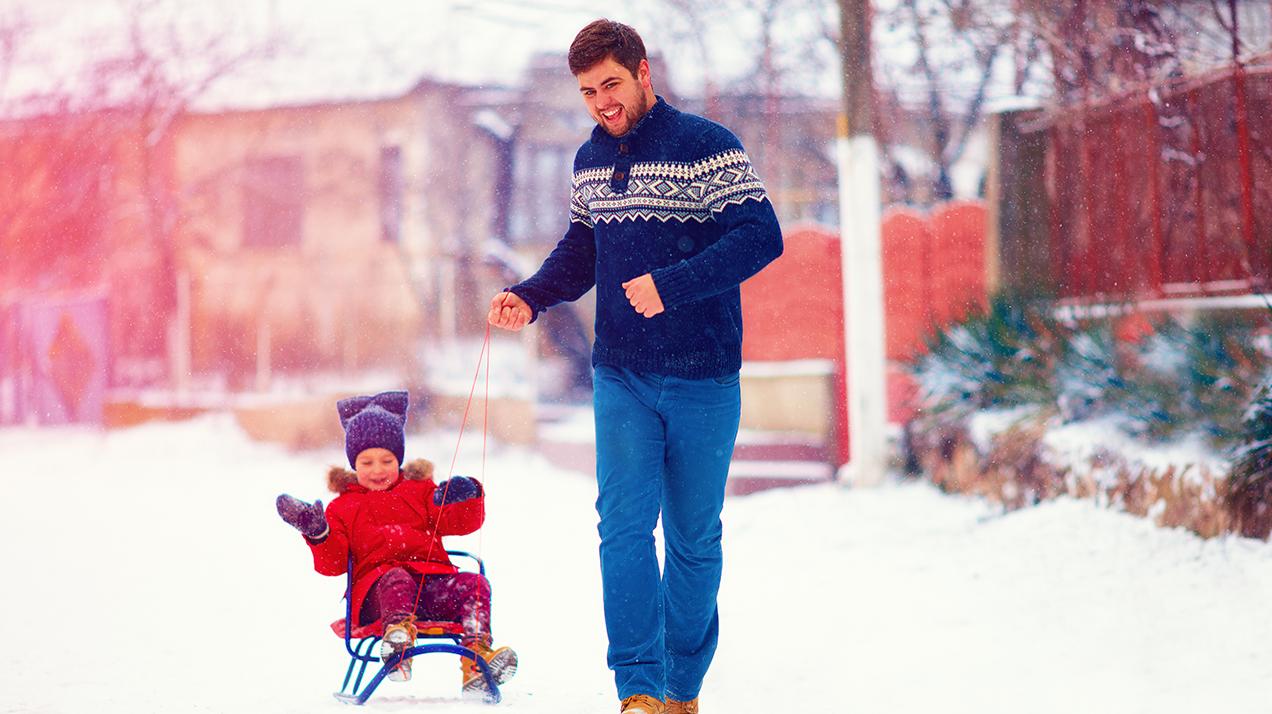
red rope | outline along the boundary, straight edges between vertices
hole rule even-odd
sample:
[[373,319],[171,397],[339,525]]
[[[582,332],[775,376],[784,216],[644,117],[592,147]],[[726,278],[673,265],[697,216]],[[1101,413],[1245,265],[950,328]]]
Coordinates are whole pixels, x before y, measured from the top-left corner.
[[[491,357],[490,338],[491,328],[488,323],[486,330],[486,338],[485,357],[486,361],[485,374],[485,385],[483,397],[483,433],[482,438],[481,481],[483,489],[485,489],[486,477],[486,464],[489,410],[490,374],[490,363]],[[478,528],[478,556],[481,557],[484,553],[484,528]]]
[[[477,368],[469,394],[460,428],[455,451],[447,477],[448,480],[453,473],[464,431],[467,422],[479,376],[481,372],[483,357],[487,357],[488,350],[490,345],[490,335],[491,327],[487,325],[484,343],[478,358]],[[487,372],[487,398],[488,396],[489,375]],[[485,429],[485,424],[483,424],[483,432]]]
[[[484,401],[481,481],[484,490],[486,451],[486,442],[488,422],[490,341],[491,327],[487,324],[484,342],[477,361],[477,367],[463,415],[451,464],[447,476],[435,527],[440,528],[447,505],[446,497],[457,461],[464,432],[481,372],[484,357],[486,369],[486,383]],[[410,616],[412,623],[420,601],[426,576],[421,575],[414,604]],[[428,562],[435,544],[442,538],[435,531],[424,560]],[[479,557],[480,557],[483,533],[484,529],[479,529]]]

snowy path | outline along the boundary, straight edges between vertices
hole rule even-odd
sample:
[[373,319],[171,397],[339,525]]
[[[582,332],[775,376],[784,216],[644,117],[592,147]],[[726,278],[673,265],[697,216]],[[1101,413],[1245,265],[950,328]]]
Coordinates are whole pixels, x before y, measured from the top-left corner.
[[[731,499],[726,508],[726,575],[721,601],[723,637],[702,698],[707,712],[1022,713],[1051,712],[1268,712],[1272,705],[1272,544],[1233,539],[1206,542],[1081,503],[1064,501],[1001,517],[979,502],[942,496],[924,485],[910,484],[857,492],[828,487],[793,489]],[[313,574],[306,548],[273,512],[273,496],[281,491],[323,499],[323,474],[340,452],[299,455],[248,442],[226,417],[105,434],[80,431],[0,431],[4,484],[0,534],[7,574],[0,592],[0,712],[258,712],[276,714],[349,711],[329,696],[343,674],[342,646],[326,625],[341,614],[342,581]],[[491,514],[481,535],[452,543],[482,552],[491,568],[496,639],[519,649],[523,669],[506,687],[502,712],[615,712],[601,629],[591,479],[552,468],[531,453],[492,446],[486,471]],[[485,707],[457,701],[458,669],[453,658],[434,655],[417,660],[415,682],[383,685],[368,711],[479,712]],[[443,473],[449,464],[454,437],[413,438],[407,456],[431,456]],[[465,453],[458,471],[479,471],[479,453]]]

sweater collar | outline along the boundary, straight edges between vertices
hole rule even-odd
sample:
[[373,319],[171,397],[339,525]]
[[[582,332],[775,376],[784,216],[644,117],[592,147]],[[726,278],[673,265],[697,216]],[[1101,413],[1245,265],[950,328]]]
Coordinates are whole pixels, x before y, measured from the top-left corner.
[[594,127],[592,137],[593,142],[606,146],[613,146],[621,143],[625,143],[630,146],[635,146],[640,140],[640,136],[656,133],[658,126],[664,123],[666,119],[678,111],[667,103],[661,95],[656,95],[656,102],[636,124],[625,134],[620,137],[613,137],[600,126]]

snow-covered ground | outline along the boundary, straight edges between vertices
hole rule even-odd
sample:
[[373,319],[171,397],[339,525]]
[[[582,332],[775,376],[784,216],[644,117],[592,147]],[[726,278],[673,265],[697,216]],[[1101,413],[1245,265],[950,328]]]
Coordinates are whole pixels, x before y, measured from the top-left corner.
[[[721,598],[722,640],[702,697],[705,712],[1003,713],[1267,712],[1272,705],[1272,544],[1238,539],[1203,540],[1081,502],[1061,500],[1003,516],[979,501],[944,496],[924,484],[892,484],[868,491],[809,486],[729,499],[725,514],[726,572]],[[342,613],[342,580],[313,574],[307,549],[273,511],[277,492],[322,498],[325,467],[342,462],[339,450],[299,454],[250,442],[227,416],[107,433],[74,429],[0,431],[3,479],[0,537],[6,575],[0,590],[0,712],[261,712],[276,714],[348,711],[331,697],[347,661],[327,624]],[[485,471],[491,512],[480,534],[451,543],[483,554],[493,583],[496,640],[519,649],[522,666],[497,710],[532,712],[615,712],[600,611],[592,479],[554,468],[530,451],[490,444]],[[412,683],[385,683],[368,706],[372,711],[477,712],[483,705],[458,701],[458,665],[450,655],[418,658]],[[445,474],[454,450],[454,434],[412,437],[407,456],[429,456]],[[481,473],[481,435],[468,432],[457,472]]]

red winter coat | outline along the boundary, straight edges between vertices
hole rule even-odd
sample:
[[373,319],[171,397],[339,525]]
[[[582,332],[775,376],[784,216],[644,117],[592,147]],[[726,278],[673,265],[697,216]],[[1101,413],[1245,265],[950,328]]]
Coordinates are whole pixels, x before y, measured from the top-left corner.
[[[309,543],[314,559],[315,570],[321,574],[334,576],[346,574],[349,552],[353,553],[353,586],[350,594],[353,616],[356,622],[367,593],[378,578],[392,568],[402,566],[421,574],[456,572],[441,541],[441,536],[466,534],[477,530],[484,522],[484,496],[442,506],[435,505],[431,463],[421,460],[408,464],[401,476],[391,487],[383,491],[371,491],[359,485],[351,472],[335,468],[329,475],[329,486],[341,493],[326,506],[326,516],[330,529],[327,537],[319,543]],[[342,623],[332,624],[339,634],[343,634]],[[364,628],[378,623],[358,623]]]

